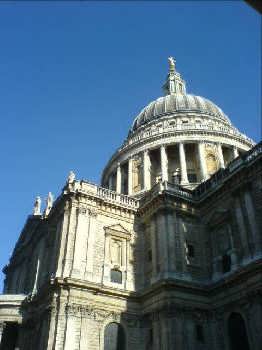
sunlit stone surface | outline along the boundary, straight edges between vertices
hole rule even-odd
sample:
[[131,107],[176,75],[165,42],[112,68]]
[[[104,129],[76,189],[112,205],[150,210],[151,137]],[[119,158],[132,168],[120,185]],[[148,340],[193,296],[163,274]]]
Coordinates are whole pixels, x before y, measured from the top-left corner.
[[29,215],[8,265],[4,269],[6,276],[4,294],[0,296],[0,350],[12,349],[27,350],[184,350],[229,350],[240,349],[261,350],[262,307],[261,303],[262,199],[262,143],[257,144],[236,129],[222,110],[206,98],[187,94],[184,80],[176,70],[176,61],[170,57],[168,75],[163,88],[165,96],[153,101],[139,113],[130,129],[127,138],[107,163],[102,175],[101,187],[80,179],[71,171],[59,197],[55,201],[49,191],[45,208],[41,209],[41,198],[37,197],[33,207],[33,215]]

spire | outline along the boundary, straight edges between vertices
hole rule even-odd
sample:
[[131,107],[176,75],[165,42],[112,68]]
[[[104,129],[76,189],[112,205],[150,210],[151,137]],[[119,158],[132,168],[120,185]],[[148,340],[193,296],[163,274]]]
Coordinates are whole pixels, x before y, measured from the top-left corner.
[[186,94],[185,82],[182,79],[180,75],[176,70],[176,60],[172,57],[168,57],[169,65],[169,70],[165,84],[164,83],[163,88],[165,95],[182,94]]

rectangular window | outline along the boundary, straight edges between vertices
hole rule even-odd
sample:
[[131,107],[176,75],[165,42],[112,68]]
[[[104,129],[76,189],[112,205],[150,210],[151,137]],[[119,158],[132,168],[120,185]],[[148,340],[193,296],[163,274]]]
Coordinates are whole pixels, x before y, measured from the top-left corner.
[[196,337],[197,341],[203,343],[205,342],[204,337],[203,326],[199,324],[196,324],[196,329],[195,327],[196,333]]
[[122,284],[122,272],[118,270],[115,269],[111,269],[111,282],[116,283]]
[[231,269],[231,256],[227,254],[225,254],[224,256],[223,254],[222,261],[222,267],[223,273],[229,272]]
[[151,263],[152,259],[152,252],[150,249],[148,252],[148,261],[150,261]]
[[195,253],[194,246],[191,244],[187,244],[188,257],[190,257],[194,258],[195,257]]

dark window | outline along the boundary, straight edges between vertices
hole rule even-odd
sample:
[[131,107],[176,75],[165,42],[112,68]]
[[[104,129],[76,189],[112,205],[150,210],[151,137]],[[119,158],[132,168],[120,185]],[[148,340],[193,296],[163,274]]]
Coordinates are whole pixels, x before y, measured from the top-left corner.
[[198,342],[204,343],[205,341],[204,342],[204,337],[203,326],[199,324],[197,324],[196,327],[196,338]]
[[125,344],[125,333],[123,328],[120,324],[113,322],[106,326],[104,336],[104,350],[124,350],[126,349]]
[[117,283],[121,284],[122,282],[122,272],[118,270],[114,269],[112,269],[111,272],[111,282]]
[[197,182],[197,178],[196,174],[192,173],[190,174],[189,172],[188,177],[188,181],[191,183],[196,183]]
[[149,350],[150,348],[150,350],[152,349],[153,341],[153,330],[151,327],[149,330],[148,336],[147,347],[145,347]]
[[244,319],[242,317],[239,313],[232,313],[229,318],[228,321],[228,331],[230,343],[230,350],[248,350],[250,349],[248,339],[245,323]]
[[151,263],[152,259],[152,252],[150,249],[148,252],[148,261],[150,261]]
[[17,349],[17,344],[19,329],[19,327],[17,323],[12,323],[7,322],[4,328],[1,341],[0,348],[4,350],[10,350]]
[[231,259],[230,255],[226,254],[222,257],[222,267],[223,273],[229,272],[231,269]]
[[192,244],[187,244],[187,251],[188,257],[192,257],[192,259],[195,255],[195,253],[194,246]]
[[182,120],[183,125],[184,124],[187,124],[188,122],[188,120]]

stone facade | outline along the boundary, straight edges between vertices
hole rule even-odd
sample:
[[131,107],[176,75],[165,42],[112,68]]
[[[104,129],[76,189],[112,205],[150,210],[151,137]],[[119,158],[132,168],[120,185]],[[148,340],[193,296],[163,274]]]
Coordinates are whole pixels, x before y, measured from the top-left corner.
[[[199,98],[192,99],[197,106],[193,109],[191,95],[186,95],[185,84],[175,69],[174,60],[170,60],[170,70],[163,90],[176,102],[173,110],[165,99],[142,111],[136,119],[127,139],[107,165],[103,173],[101,187],[82,180],[77,180],[72,172],[59,197],[53,202],[52,194],[48,195],[47,207],[41,215],[41,200],[36,200],[33,214],[28,217],[9,263],[4,269],[6,276],[4,294],[0,296],[0,349],[39,350],[166,350],[176,349],[195,350],[209,350],[261,349],[262,301],[261,283],[262,279],[262,144],[256,144],[235,129],[221,110],[210,102],[204,102]],[[206,120],[212,121],[212,125],[202,124]],[[182,95],[185,107],[180,109]],[[160,117],[157,108],[163,108]]]

